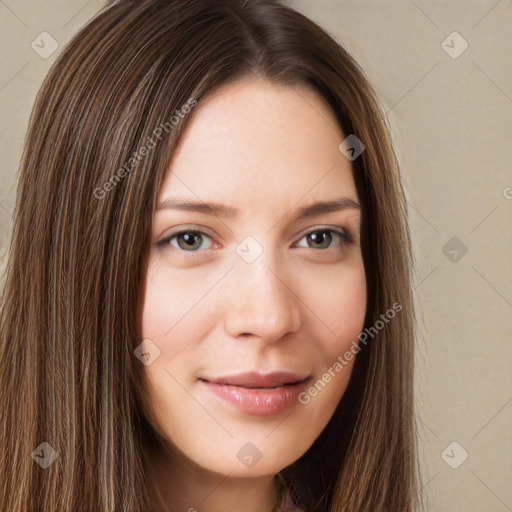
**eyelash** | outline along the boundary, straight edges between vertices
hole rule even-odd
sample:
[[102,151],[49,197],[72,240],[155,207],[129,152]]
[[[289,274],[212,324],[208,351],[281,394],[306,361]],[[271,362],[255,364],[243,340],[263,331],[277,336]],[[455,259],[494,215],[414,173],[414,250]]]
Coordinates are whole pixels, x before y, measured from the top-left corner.
[[[339,237],[341,241],[342,246],[354,243],[350,235],[344,229],[327,227],[323,227],[321,228],[315,228],[303,234],[298,241],[299,241],[313,233],[333,233]],[[157,246],[162,247],[170,245],[170,240],[183,234],[191,234],[205,236],[208,238],[213,239],[205,232],[193,229],[185,229],[172,234],[157,243]],[[172,246],[175,250],[186,254],[185,258],[195,258],[200,257],[203,251],[199,250],[188,251]],[[328,247],[323,249],[315,248],[309,248],[317,251],[321,251],[325,252],[334,247]],[[309,247],[301,247],[305,249]]]

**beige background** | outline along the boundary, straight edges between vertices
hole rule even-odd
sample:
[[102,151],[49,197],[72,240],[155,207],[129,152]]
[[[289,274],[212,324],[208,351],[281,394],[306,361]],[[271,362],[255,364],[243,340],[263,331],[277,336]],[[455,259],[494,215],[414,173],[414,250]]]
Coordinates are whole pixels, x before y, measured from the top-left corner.
[[[430,512],[512,512],[512,388],[511,365],[512,301],[511,244],[512,222],[512,0],[449,1],[429,0],[287,0],[290,4],[324,26],[357,57],[380,97],[391,122],[407,190],[417,261],[416,295],[420,322],[417,392],[417,417],[420,428],[424,488]],[[0,250],[4,261],[14,206],[17,170],[30,111],[38,88],[61,47],[103,4],[98,0],[54,0],[38,3],[25,0],[0,0],[0,106],[2,110],[0,172]],[[45,30],[59,43],[59,49],[45,60],[30,47]],[[465,41],[449,35],[456,30],[470,47],[454,59]],[[462,460],[463,449],[470,455],[457,469],[451,468]]]

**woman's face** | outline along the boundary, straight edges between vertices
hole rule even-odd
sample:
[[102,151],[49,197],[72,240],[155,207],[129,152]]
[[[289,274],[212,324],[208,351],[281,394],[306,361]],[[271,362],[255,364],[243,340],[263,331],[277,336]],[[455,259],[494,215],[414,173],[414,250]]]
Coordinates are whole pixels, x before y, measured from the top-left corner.
[[[145,368],[148,379],[147,400],[155,427],[166,438],[172,450],[204,469],[234,476],[262,476],[276,473],[303,455],[326,426],[346,388],[354,361],[343,358],[363,328],[366,303],[365,275],[359,243],[360,213],[350,162],[337,148],[345,138],[331,110],[315,92],[306,88],[280,88],[256,79],[228,85],[196,111],[162,184],[152,226],[152,245],[145,285],[142,318],[143,347],[149,354]],[[303,209],[314,204],[341,200],[340,206],[329,211],[319,207],[305,215]],[[186,203],[214,203],[223,209],[185,207]]]

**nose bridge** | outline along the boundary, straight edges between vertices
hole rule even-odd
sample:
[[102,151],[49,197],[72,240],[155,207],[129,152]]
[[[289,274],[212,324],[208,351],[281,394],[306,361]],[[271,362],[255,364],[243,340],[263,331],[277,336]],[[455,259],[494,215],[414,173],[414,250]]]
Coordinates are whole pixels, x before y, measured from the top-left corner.
[[255,260],[248,264],[242,257],[236,264],[230,277],[229,296],[227,303],[225,327],[228,334],[233,337],[237,337],[243,334],[250,334],[269,342],[275,341],[288,333],[298,330],[300,323],[300,314],[296,296],[288,283],[288,276],[271,251],[264,251]]

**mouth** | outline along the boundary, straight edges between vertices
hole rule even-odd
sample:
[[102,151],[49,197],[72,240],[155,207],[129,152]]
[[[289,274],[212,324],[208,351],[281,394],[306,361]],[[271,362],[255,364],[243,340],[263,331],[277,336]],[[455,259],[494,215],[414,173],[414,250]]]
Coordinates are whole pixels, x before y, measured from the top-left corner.
[[271,389],[291,385],[298,384],[309,379],[309,375],[303,376],[299,374],[285,371],[267,373],[254,372],[247,372],[207,379],[200,378],[199,380],[221,385],[234,386],[250,389]]
[[290,372],[282,371],[269,373],[248,372],[212,378],[199,378],[200,382],[204,384],[206,388],[224,402],[241,412],[252,415],[267,416],[278,414],[297,404],[299,395],[306,387],[307,383],[311,380],[311,376]]

